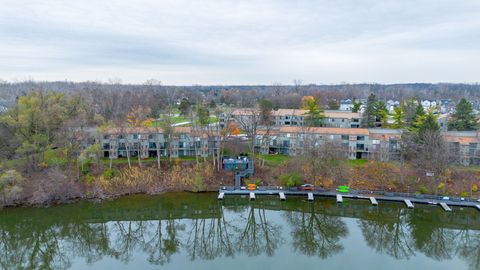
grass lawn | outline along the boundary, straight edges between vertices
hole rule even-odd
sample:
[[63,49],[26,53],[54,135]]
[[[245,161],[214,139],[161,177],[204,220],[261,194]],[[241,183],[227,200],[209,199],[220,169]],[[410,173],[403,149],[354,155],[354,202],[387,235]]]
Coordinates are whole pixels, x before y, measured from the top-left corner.
[[[128,164],[128,159],[126,158],[118,158],[112,160],[112,164]],[[177,159],[183,161],[193,161],[197,159],[193,156],[183,156],[185,157],[172,158],[172,161]],[[153,157],[146,159],[142,159],[141,162],[144,163],[157,162],[157,158]],[[102,158],[101,161],[102,163],[107,165],[111,162],[109,158]],[[131,157],[131,162],[132,164],[136,164],[139,162],[138,161],[137,157]],[[162,163],[163,162],[170,159],[167,157],[161,157],[160,159]],[[199,157],[199,161],[204,159]]]
[[[173,116],[172,119],[172,124],[177,124],[185,122],[191,122],[191,118],[182,116],[178,115],[180,116]],[[208,120],[209,125],[210,124],[218,122],[218,121],[217,117],[213,116],[210,116]],[[161,121],[153,121],[150,125],[150,127],[162,126],[161,125]],[[184,124],[186,125],[181,125],[184,126],[190,126],[190,124]],[[197,125],[198,123],[198,118],[197,120]]]
[[283,163],[293,158],[287,155],[278,154],[276,155],[269,155],[259,154],[261,155],[256,155],[257,158],[260,158],[265,160],[265,164],[268,166],[272,166],[272,167],[281,165]]
[[348,160],[347,163],[348,164],[352,166],[353,167],[358,167],[363,165],[367,163],[369,161],[366,159],[356,159],[354,160]]

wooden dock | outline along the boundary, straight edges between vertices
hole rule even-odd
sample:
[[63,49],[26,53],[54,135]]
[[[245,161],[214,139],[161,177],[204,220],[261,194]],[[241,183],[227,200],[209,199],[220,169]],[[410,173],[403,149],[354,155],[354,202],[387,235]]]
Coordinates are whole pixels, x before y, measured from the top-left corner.
[[378,203],[375,197],[369,197],[371,204],[375,206],[378,206]]
[[445,211],[449,212],[453,211],[452,210],[446,203],[442,202],[441,201],[440,205]]
[[380,201],[393,202],[401,202],[409,208],[414,208],[414,204],[426,204],[440,206],[446,211],[452,211],[452,207],[472,207],[480,211],[480,205],[478,201],[456,199],[447,201],[441,197],[435,198],[426,198],[422,196],[410,196],[406,197],[399,195],[378,195],[355,193],[351,192],[341,194],[335,191],[319,190],[310,191],[294,190],[290,190],[278,188],[261,188],[254,191],[245,190],[223,187],[218,192],[218,200],[224,200],[225,197],[234,195],[247,197],[251,200],[255,200],[256,196],[275,196],[281,200],[286,200],[286,196],[297,196],[305,198],[306,196],[309,202],[314,201],[314,197],[325,197],[336,198],[336,203],[343,203],[343,198],[365,200],[369,200],[374,206],[376,201],[378,204]]
[[342,195],[338,194],[337,193],[336,198],[337,203],[343,203],[343,199]]
[[410,208],[414,208],[414,206],[412,202],[410,200],[406,199],[404,201],[407,207]]

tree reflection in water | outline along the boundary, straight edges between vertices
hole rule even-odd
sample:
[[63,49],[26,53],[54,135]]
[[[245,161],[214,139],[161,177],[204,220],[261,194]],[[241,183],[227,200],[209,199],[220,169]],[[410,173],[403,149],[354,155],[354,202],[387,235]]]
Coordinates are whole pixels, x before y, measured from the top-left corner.
[[[278,202],[243,204],[232,212],[228,207],[217,204],[214,198],[203,199],[203,205],[197,205],[196,200],[158,208],[156,202],[145,207],[142,203],[135,207],[87,208],[83,205],[42,209],[16,209],[0,212],[0,269],[67,269],[80,259],[91,265],[108,257],[123,262],[131,262],[139,253],[146,255],[146,260],[153,265],[164,265],[172,262],[173,255],[183,253],[191,260],[213,260],[220,257],[234,257],[238,255],[256,256],[260,255],[273,256],[286,241],[297,253],[326,259],[344,250],[342,239],[348,236],[348,228],[342,217],[356,218],[366,244],[379,253],[386,254],[396,259],[408,259],[421,253],[435,260],[461,259],[468,263],[470,269],[480,269],[480,225],[478,213],[473,210],[444,213],[437,208],[421,207],[409,210],[397,205],[384,205],[373,207],[353,203],[339,207],[330,207],[321,203],[307,203],[300,201]],[[279,219],[269,209],[283,211]]]
[[343,248],[340,242],[341,238],[347,236],[348,232],[346,225],[339,217],[316,213],[315,207],[319,207],[314,203],[309,203],[306,208],[301,211],[294,211],[286,212],[287,221],[291,224],[293,229],[292,236],[292,245],[295,251],[311,256],[318,256],[321,258],[326,258],[335,254],[342,252]]
[[234,249],[230,236],[233,232],[236,229],[226,221],[222,211],[220,218],[199,218],[193,219],[186,246],[189,256],[191,260],[199,259],[208,260],[212,260],[220,256],[233,257],[234,253],[233,249]]
[[411,230],[407,223],[408,219],[408,216],[405,211],[410,211],[402,208],[376,207],[372,207],[372,211],[365,211],[361,218],[358,222],[367,245],[380,253],[385,253],[397,259],[407,259],[415,254],[414,246],[414,242],[411,236]]
[[281,226],[268,221],[266,215],[266,209],[255,208],[253,204],[249,208],[247,217],[244,222],[244,227],[237,239],[236,245],[238,248],[238,252],[247,254],[249,256],[257,256],[264,250],[267,256],[273,256],[275,251],[284,241],[282,234]]

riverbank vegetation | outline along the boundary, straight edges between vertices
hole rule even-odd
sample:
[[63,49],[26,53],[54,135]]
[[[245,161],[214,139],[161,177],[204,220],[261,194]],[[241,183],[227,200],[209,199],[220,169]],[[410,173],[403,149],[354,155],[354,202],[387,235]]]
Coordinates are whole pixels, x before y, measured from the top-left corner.
[[[126,194],[141,193],[155,194],[167,191],[193,191],[197,192],[215,190],[221,185],[233,185],[233,173],[224,171],[212,158],[185,157],[175,158],[169,157],[142,159],[110,159],[102,157],[101,146],[91,141],[85,132],[95,130],[100,132],[109,127],[137,127],[152,126],[152,119],[160,119],[157,123],[167,130],[174,124],[188,119],[191,125],[207,126],[217,119],[222,110],[215,103],[182,98],[177,105],[178,93],[165,91],[156,103],[145,97],[156,98],[151,92],[112,92],[107,95],[92,92],[66,93],[51,91],[31,91],[17,98],[16,105],[0,115],[0,132],[2,136],[0,148],[0,206],[62,202],[79,198],[104,198]],[[425,111],[411,100],[407,100],[394,115],[395,125],[404,129],[397,158],[393,159],[380,152],[369,160],[346,160],[336,143],[326,143],[318,147],[316,141],[306,142],[304,154],[296,157],[277,154],[267,155],[258,153],[251,141],[234,140],[222,142],[222,155],[234,156],[240,153],[249,153],[255,162],[255,177],[246,181],[276,186],[294,186],[304,182],[327,188],[334,188],[339,185],[347,185],[357,189],[384,190],[454,195],[468,197],[478,197],[480,170],[474,167],[464,167],[456,164],[446,147],[433,113]],[[266,126],[268,132],[271,109],[276,106],[273,100],[263,99],[258,100],[259,115],[254,127],[247,127],[227,125],[225,134],[236,134],[244,132],[251,137],[255,137],[258,124]],[[457,111],[449,125],[453,128],[460,130],[477,128],[478,124],[471,116],[472,108],[461,99]],[[301,101],[308,110],[308,122],[315,126],[322,126],[323,110],[320,97],[306,96]],[[364,119],[364,125],[369,126],[384,122],[384,106],[371,94],[372,106],[368,107]],[[119,104],[115,97],[121,98],[125,103]]]

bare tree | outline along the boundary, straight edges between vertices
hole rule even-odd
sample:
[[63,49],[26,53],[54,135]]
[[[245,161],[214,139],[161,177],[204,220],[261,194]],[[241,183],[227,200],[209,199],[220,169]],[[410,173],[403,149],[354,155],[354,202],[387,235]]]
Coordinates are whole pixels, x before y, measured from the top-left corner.
[[250,150],[251,154],[252,164],[254,164],[255,154],[255,142],[257,134],[258,128],[261,122],[261,115],[260,111],[256,108],[248,108],[240,111],[235,117],[236,122],[238,122],[241,128],[246,134],[250,139]]

